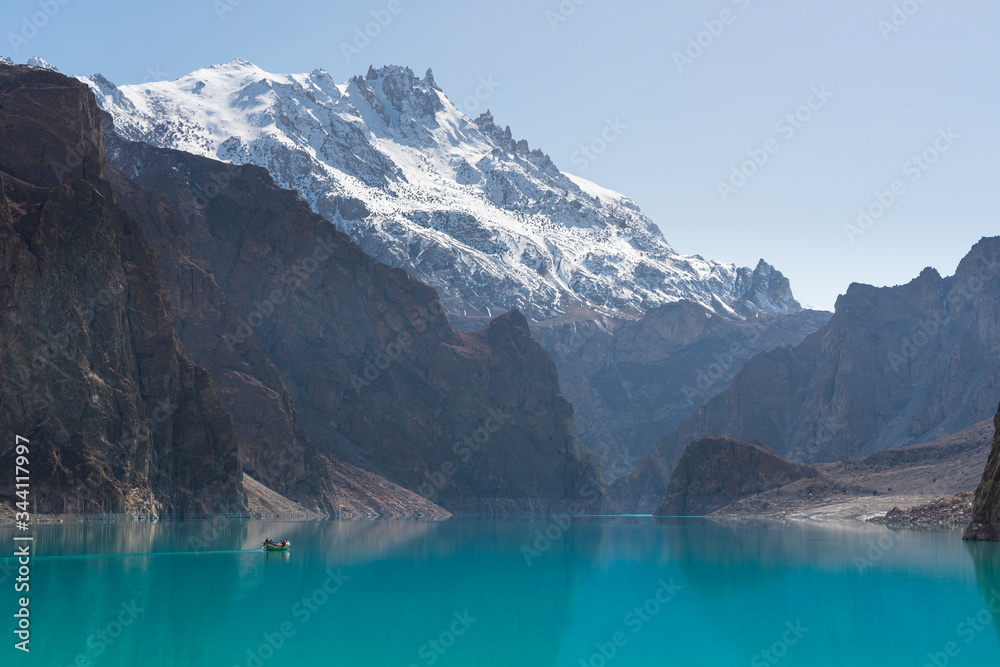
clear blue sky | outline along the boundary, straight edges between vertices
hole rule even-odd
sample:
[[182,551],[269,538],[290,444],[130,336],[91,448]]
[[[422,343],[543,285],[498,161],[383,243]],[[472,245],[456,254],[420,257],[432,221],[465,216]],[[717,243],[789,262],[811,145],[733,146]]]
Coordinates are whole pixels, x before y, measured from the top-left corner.
[[[474,93],[480,76],[500,83],[486,101],[497,121],[550,154],[558,166],[631,196],[658,224],[677,250],[751,266],[762,256],[788,275],[799,300],[829,309],[851,281],[883,285],[905,282],[930,265],[949,275],[976,239],[997,233],[998,77],[1000,70],[1000,7],[992,0],[848,0],[827,3],[792,0],[637,1],[563,0],[568,16],[559,16],[560,0],[493,3],[369,0],[349,2],[238,0],[178,0],[168,3],[66,1],[25,44],[11,45],[10,33],[23,34],[24,19],[42,10],[39,1],[5,0],[0,11],[0,53],[21,62],[37,54],[71,75],[101,72],[120,84],[177,76],[239,56],[273,72],[301,72],[323,67],[339,80],[367,71],[368,63],[408,65],[420,73],[432,66],[438,83],[456,103]],[[897,200],[851,244],[844,228],[896,180],[902,181]],[[752,150],[777,149],[744,185],[724,201],[717,187]],[[398,13],[349,63],[340,46],[390,3]],[[620,137],[582,171],[578,149],[598,137],[609,118],[627,125]],[[701,35],[705,50],[680,72],[674,56],[727,9],[720,36]],[[833,93],[797,127],[775,123],[808,101],[813,85]],[[933,147],[939,128],[950,128],[960,136],[937,144],[950,148],[925,170],[907,159]],[[894,3],[916,10],[896,32],[879,28],[879,20],[891,21]]]

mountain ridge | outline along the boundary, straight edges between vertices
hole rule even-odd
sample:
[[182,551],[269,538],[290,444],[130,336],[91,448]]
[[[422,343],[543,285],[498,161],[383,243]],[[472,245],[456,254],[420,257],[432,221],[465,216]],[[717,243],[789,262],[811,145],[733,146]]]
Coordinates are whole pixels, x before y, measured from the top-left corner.
[[971,248],[952,276],[944,278],[928,267],[907,284],[881,288],[855,283],[837,301],[837,310],[828,323],[799,343],[756,355],[735,375],[730,387],[699,408],[674,431],[664,436],[630,474],[613,482],[612,494],[619,508],[644,507],[665,488],[669,472],[689,442],[717,433],[741,440],[764,440],[779,454],[798,461],[825,462],[861,457],[880,450],[923,442],[953,433],[995,415],[995,396],[1000,390],[1000,257],[1000,237],[985,237]]
[[[801,310],[787,279],[762,258],[753,269],[677,254],[654,223],[628,198],[574,175],[561,172],[547,154],[498,124],[489,109],[473,119],[453,105],[429,73],[422,78],[406,67],[369,67],[367,73],[338,84],[321,68],[301,75],[273,75],[242,59],[196,71],[174,81],[119,87],[100,75],[79,79],[88,84],[124,139],[185,151],[235,164],[253,164],[266,169],[279,186],[297,191],[314,210],[347,234],[370,255],[437,289],[449,321],[460,330],[477,330],[499,314],[516,308],[526,316],[536,337],[557,361],[561,387],[574,403],[579,435],[609,476],[623,474],[690,411],[722,389],[739,367],[727,365],[710,388],[701,387],[678,400],[670,377],[651,378],[635,372],[635,362],[618,364],[616,334],[650,317],[644,326],[656,330],[661,309],[687,303],[732,323],[731,329],[755,329],[760,341],[748,345],[749,353],[800,340],[823,323],[825,315]],[[714,355],[727,355],[732,341],[717,325],[696,341],[703,358],[678,348],[684,372],[713,367]],[[627,421],[607,411],[628,395]],[[668,407],[655,406],[656,396],[668,396]],[[582,330],[591,344],[577,345]],[[675,350],[675,341],[666,336],[662,342]]]
[[628,198],[559,170],[545,153],[497,126],[489,111],[472,120],[451,103],[430,76],[418,77],[407,67],[385,66],[337,85],[324,69],[297,75],[273,75],[241,59],[195,71],[173,82],[117,86],[98,74],[84,79],[125,138],[236,163],[251,162],[267,168],[281,186],[299,191],[312,208],[352,236],[366,251],[386,263],[402,268],[439,290],[450,315],[481,319],[517,307],[533,322],[556,318],[578,309],[610,315],[640,316],[647,308],[683,299],[738,317],[754,312],[797,312],[800,308],[783,276],[763,260],[756,268],[738,267],[675,253],[654,223]]

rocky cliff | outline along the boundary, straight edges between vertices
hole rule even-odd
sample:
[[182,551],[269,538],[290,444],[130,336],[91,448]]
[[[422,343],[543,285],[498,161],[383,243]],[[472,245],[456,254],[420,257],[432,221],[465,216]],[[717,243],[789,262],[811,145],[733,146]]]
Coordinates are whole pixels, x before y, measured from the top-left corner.
[[[378,260],[403,269],[438,292],[450,322],[462,331],[480,329],[500,313],[516,308],[526,315],[536,336],[556,359],[562,389],[575,408],[581,443],[597,455],[608,476],[624,475],[660,438],[725,386],[749,355],[781,345],[796,344],[824,322],[828,314],[802,314],[786,277],[762,259],[755,267],[739,267],[674,252],[656,225],[629,198],[562,171],[543,153],[498,124],[489,112],[471,118],[449,100],[430,73],[421,78],[403,66],[374,67],[340,85],[319,68],[308,74],[275,74],[236,59],[170,81],[118,86],[99,74],[84,79],[125,138],[235,164],[254,164],[265,168],[279,186],[296,190],[315,211],[329,220]],[[666,359],[657,346],[671,349],[675,359]],[[725,361],[736,344],[739,361]]]
[[[190,354],[216,377],[243,444],[243,463],[251,476],[303,505],[327,496],[328,465],[348,465],[368,471],[457,512],[548,511],[603,508],[603,479],[593,457],[579,445],[569,404],[560,394],[553,361],[531,337],[526,320],[517,312],[507,313],[476,332],[459,332],[450,326],[435,292],[406,273],[377,262],[290,191],[279,189],[261,167],[230,165],[185,153],[127,141],[111,134],[108,151],[118,200],[139,218],[161,262],[177,328]],[[279,456],[287,465],[273,466]]]
[[992,443],[992,449],[981,481],[977,489],[974,497],[971,520],[964,535],[965,540],[985,540],[1000,541],[1000,410],[994,418],[995,433]]
[[[30,505],[34,512],[182,515],[245,511],[238,447],[229,416],[221,407],[212,377],[186,357],[176,335],[154,256],[135,221],[116,205],[103,173],[102,115],[86,86],[45,69],[0,65],[0,338],[4,342],[0,354],[0,422],[6,430],[0,454],[6,468],[13,471],[15,434],[29,439]],[[13,488],[6,484],[3,501],[13,503]]]
[[[0,204],[2,339],[0,421],[31,441],[35,511],[185,514],[247,510],[241,466],[252,472],[257,495],[340,515],[447,514],[426,498],[437,499],[460,511],[592,511],[604,508],[604,482],[597,464],[576,439],[571,406],[560,396],[553,362],[531,337],[525,319],[514,311],[471,333],[451,329],[433,289],[369,257],[295,195],[275,186],[266,172],[111,138],[106,152],[103,138],[109,129],[87,87],[48,70],[0,65]],[[12,441],[0,453],[13,459]]]
[[715,436],[691,443],[684,452],[672,474],[664,496],[653,514],[659,516],[704,516],[739,499],[783,486],[798,480],[819,477],[819,472],[813,468],[785,459],[759,441],[743,442],[719,436]]
[[609,480],[627,474],[664,433],[672,432],[681,422],[712,397],[725,390],[736,373],[755,354],[798,342],[830,320],[830,313],[807,310],[789,314],[760,314],[745,318],[722,315],[688,300],[650,309],[641,319],[613,319],[532,325],[533,334],[554,359],[564,395],[573,404],[580,441],[597,456]]
[[943,278],[931,268],[906,285],[882,288],[853,284],[839,300],[830,322],[796,346],[788,346],[754,356],[734,378],[730,387],[698,410],[671,433],[661,439],[651,453],[638,462],[635,471],[613,483],[612,495],[618,508],[651,510],[647,499],[662,495],[671,469],[688,443],[717,432],[741,440],[758,439],[768,443],[780,454],[799,461],[833,461],[861,457],[882,449],[921,442],[953,433],[993,415],[1000,376],[1000,237],[981,239],[961,262],[954,276]]

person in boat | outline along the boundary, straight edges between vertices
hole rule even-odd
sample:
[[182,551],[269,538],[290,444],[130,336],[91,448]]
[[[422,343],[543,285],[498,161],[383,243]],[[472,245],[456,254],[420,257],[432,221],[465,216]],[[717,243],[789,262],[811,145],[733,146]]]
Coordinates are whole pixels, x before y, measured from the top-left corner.
[[286,547],[290,545],[290,542],[287,540],[283,540],[280,542],[274,542],[267,537],[262,545],[266,547],[267,545],[278,547]]

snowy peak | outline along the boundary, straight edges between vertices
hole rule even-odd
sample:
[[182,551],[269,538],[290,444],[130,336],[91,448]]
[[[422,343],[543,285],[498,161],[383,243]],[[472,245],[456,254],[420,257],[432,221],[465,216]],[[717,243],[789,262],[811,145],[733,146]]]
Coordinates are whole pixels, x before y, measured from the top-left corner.
[[432,69],[428,68],[426,72],[423,80],[425,84],[439,91],[441,90],[437,85],[434,79]]
[[266,168],[280,186],[297,190],[312,208],[351,235],[371,256],[406,270],[438,290],[452,315],[486,319],[516,307],[537,321],[588,311],[609,315],[642,315],[648,308],[685,298],[735,318],[761,311],[788,312],[799,309],[783,276],[763,261],[755,270],[678,254],[668,245],[658,227],[627,197],[559,170],[544,152],[497,123],[489,111],[472,120],[452,103],[437,84],[430,69],[420,78],[409,67],[383,66],[339,85],[321,68],[306,74],[272,74],[239,59],[190,73],[176,81],[117,86],[100,75],[80,79],[92,87],[100,106],[112,115],[117,132],[125,138],[241,164],[250,163]]
[[735,291],[738,298],[754,305],[767,312],[788,313],[797,312],[802,309],[798,301],[794,299],[788,279],[779,271],[762,259],[752,272],[747,267],[739,270]]
[[535,158],[534,163],[542,169],[551,172],[559,172],[549,157],[539,149],[531,150],[527,141],[523,139],[515,141],[509,124],[502,131],[495,123],[491,111],[488,109],[473,121],[476,126],[500,148],[512,154],[516,154],[528,158]]
[[359,98],[355,104],[366,118],[377,117],[383,126],[369,124],[372,131],[384,130],[386,135],[405,140],[429,140],[428,132],[439,126],[437,113],[444,110],[441,93],[435,86],[416,76],[410,68],[387,66],[377,70],[371,67],[365,77],[352,77],[347,94]]
[[57,68],[39,57],[35,56],[29,59],[26,63],[27,66],[50,70],[51,71],[60,72]]
[[[60,72],[57,68],[39,57],[35,56],[28,59],[25,63],[26,66],[49,70],[56,72]],[[0,64],[13,65],[17,64],[9,57],[5,56],[0,56]]]

